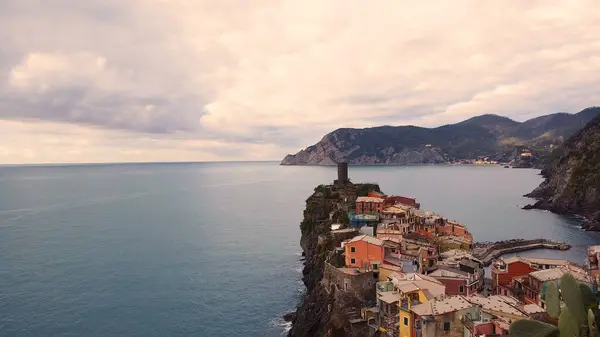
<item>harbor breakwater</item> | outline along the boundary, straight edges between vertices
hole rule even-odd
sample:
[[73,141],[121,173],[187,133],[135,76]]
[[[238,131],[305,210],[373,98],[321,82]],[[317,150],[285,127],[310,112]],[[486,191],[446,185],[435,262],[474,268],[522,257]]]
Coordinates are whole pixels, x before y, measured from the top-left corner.
[[571,245],[563,242],[558,242],[545,239],[534,239],[530,240],[518,239],[514,239],[510,240],[507,240],[495,242],[491,242],[473,243],[473,256],[481,260],[485,266],[489,266],[495,258],[496,259],[505,254],[527,251],[529,250],[542,249],[567,250],[571,248]]

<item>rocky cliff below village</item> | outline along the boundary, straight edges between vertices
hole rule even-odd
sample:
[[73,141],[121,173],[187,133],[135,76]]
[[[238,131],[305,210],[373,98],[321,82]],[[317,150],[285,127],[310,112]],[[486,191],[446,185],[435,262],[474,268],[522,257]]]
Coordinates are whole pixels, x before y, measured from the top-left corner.
[[303,271],[303,282],[306,287],[306,294],[296,313],[287,316],[293,317],[291,330],[287,333],[289,337],[337,336],[372,336],[373,332],[367,331],[354,331],[350,323],[352,313],[347,310],[361,304],[353,303],[357,298],[345,296],[340,292],[331,292],[322,282],[325,270],[325,261],[333,259],[334,247],[330,234],[331,223],[347,223],[348,202],[354,200],[357,195],[365,195],[372,190],[379,191],[379,186],[371,184],[356,184],[348,183],[342,186],[324,185],[318,186],[313,193],[306,201],[306,207],[301,225],[301,238],[300,242],[305,258],[305,265]]
[[565,142],[563,146],[553,152],[542,171],[545,181],[528,196],[538,199],[537,203],[529,208],[543,209],[562,214],[574,214],[586,217],[584,228],[591,230],[600,230],[600,116],[598,116],[572,137]]
[[426,128],[414,126],[388,126],[360,129],[345,128],[336,130],[326,135],[317,143],[295,154],[288,155],[282,160],[281,165],[331,165],[342,160],[354,165],[382,164],[388,165],[427,164],[445,163],[482,158],[504,162],[518,161],[521,151],[531,152],[536,159],[544,158],[587,123],[600,114],[600,107],[586,109],[576,114],[557,113],[539,117],[522,122],[518,122],[506,117],[490,114],[475,117],[459,123],[433,128]]

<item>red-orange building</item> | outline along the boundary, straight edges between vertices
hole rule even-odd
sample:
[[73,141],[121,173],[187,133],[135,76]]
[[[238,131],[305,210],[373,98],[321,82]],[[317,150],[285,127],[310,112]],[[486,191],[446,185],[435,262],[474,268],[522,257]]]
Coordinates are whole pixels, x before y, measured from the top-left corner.
[[347,267],[359,268],[364,269],[377,271],[379,266],[384,259],[384,241],[367,235],[362,235],[353,238],[345,244],[345,262]]
[[517,256],[509,258],[496,260],[491,266],[492,281],[492,289],[493,293],[500,294],[499,292],[501,288],[509,287],[511,285],[513,278],[526,275],[536,270],[528,261]]
[[356,208],[356,214],[369,213],[380,213],[383,208],[383,203],[385,199],[377,197],[372,197],[366,196],[368,197],[358,197],[355,204]]

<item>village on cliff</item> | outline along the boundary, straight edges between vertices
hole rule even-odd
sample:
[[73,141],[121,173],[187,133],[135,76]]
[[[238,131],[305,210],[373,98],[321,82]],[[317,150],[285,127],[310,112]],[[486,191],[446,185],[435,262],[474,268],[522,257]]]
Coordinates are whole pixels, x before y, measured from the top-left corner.
[[[473,237],[466,226],[429,211],[424,211],[414,198],[384,195],[376,184],[353,184],[349,182],[347,163],[338,164],[338,178],[333,185],[321,185],[307,201],[307,205],[332,200],[338,200],[327,205],[328,218],[317,220],[327,224],[327,234],[319,236],[319,246],[328,247],[321,284],[330,295],[334,294],[344,306],[345,315],[354,329],[392,336],[406,337],[469,336],[508,336],[510,324],[516,320],[529,319],[544,321],[552,320],[545,311],[545,294],[547,282],[559,280],[564,273],[571,273],[579,283],[587,285],[595,293],[598,285],[600,245],[589,247],[586,265],[579,265],[568,260],[514,256],[503,259],[502,254],[540,248],[569,249],[567,244],[542,240],[513,240],[491,243],[473,243]],[[491,275],[485,275],[485,267],[490,265]]]

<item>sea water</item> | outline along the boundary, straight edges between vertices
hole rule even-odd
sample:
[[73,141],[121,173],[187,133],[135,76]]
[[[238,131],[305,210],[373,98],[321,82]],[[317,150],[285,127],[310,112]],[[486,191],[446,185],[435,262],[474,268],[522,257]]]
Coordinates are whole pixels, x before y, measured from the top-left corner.
[[[133,164],[54,166],[18,166],[0,167],[0,336],[280,336],[287,328],[280,316],[295,309],[303,294],[299,224],[306,199],[316,185],[333,182],[337,173],[334,167],[280,166],[275,162],[248,163]],[[525,211],[518,207],[532,201],[521,196],[542,182],[537,170],[474,166],[365,167],[350,167],[350,179],[355,182],[378,182],[385,193],[416,197],[424,209],[431,210],[468,225],[476,241],[542,237],[569,242],[574,246],[569,252],[534,251],[523,254],[567,258],[582,264],[587,244],[600,244],[599,234],[581,231],[579,220],[537,210]]]

